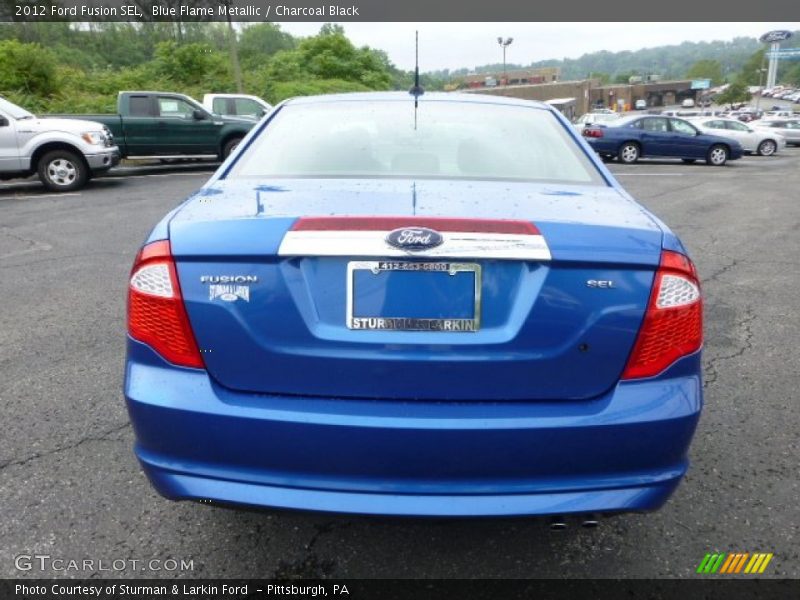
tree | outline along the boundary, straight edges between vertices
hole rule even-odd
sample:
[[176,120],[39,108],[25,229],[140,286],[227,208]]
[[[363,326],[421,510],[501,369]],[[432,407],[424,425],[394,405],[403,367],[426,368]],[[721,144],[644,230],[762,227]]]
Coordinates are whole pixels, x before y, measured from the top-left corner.
[[750,56],[744,64],[737,77],[740,80],[746,85],[760,85],[764,83],[764,73],[760,69],[766,69],[766,58],[765,56],[766,50],[762,48]]
[[800,86],[800,63],[796,63],[791,67],[789,68],[783,76],[781,80],[786,83],[793,86]]
[[269,57],[282,50],[289,50],[295,48],[295,40],[291,35],[281,30],[279,25],[272,23],[263,23],[247,27],[241,32],[239,43],[239,53],[243,64],[253,67],[259,66]]
[[152,63],[152,68],[157,76],[167,79],[176,84],[183,85],[202,86],[216,90],[229,89],[233,88],[233,81],[227,60],[222,53],[199,43],[179,45],[172,41],[158,44],[155,51],[155,59]]
[[587,79],[598,79],[601,85],[606,85],[610,83],[611,77],[609,73],[597,71],[593,71],[588,74]]
[[734,103],[747,102],[751,99],[751,95],[748,90],[746,83],[739,79],[733,82],[727,88],[715,98],[716,103],[733,105]]
[[0,91],[10,92],[15,91],[42,97],[50,96],[57,91],[57,81],[55,65],[57,60],[53,53],[37,44],[27,44],[12,40],[0,41]]
[[684,76],[688,79],[710,79],[712,85],[720,85],[724,80],[722,64],[716,60],[704,59],[694,62]]
[[628,84],[631,77],[637,76],[640,74],[635,71],[628,71],[630,72],[621,73],[617,74],[614,78],[614,84]]
[[390,89],[392,81],[392,66],[385,53],[368,47],[356,48],[345,35],[340,26],[325,24],[318,35],[303,39],[298,45],[296,49],[277,52],[268,63],[265,75],[272,80],[279,81],[318,79],[332,79],[359,83],[371,89]]

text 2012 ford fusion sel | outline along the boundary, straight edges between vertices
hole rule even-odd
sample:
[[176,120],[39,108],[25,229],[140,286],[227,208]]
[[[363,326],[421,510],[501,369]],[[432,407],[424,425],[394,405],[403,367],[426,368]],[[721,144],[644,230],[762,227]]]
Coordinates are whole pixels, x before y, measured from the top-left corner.
[[687,453],[701,410],[702,301],[696,271],[677,237],[622,189],[567,121],[548,105],[497,97],[427,94],[416,100],[402,92],[300,98],[284,102],[255,128],[207,184],[157,224],[135,260],[129,283],[128,348],[124,390],[136,437],[135,452],[152,484],[164,497],[325,511],[406,515],[557,515],[651,510],[662,506],[688,469]]

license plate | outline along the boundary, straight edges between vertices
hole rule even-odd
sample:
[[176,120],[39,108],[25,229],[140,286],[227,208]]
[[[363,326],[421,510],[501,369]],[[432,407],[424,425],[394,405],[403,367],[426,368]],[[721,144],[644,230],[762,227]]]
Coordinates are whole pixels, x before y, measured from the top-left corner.
[[346,322],[348,328],[358,330],[426,331],[439,332],[477,332],[480,327],[481,297],[481,266],[473,263],[389,261],[353,261],[348,263],[347,277]]

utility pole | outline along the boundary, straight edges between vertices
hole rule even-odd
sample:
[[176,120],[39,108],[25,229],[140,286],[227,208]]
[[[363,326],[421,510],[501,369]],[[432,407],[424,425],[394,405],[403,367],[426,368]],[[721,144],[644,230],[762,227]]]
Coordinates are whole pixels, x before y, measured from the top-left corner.
[[226,18],[228,25],[228,36],[231,59],[237,90],[240,94],[244,92],[242,80],[241,68],[239,62],[236,35],[232,22],[230,14],[230,7],[232,0],[222,0],[226,10]]
[[514,41],[512,37],[505,38],[499,37],[497,39],[498,44],[502,47],[503,59],[503,75],[504,85],[507,85],[506,56],[506,50],[509,45]]

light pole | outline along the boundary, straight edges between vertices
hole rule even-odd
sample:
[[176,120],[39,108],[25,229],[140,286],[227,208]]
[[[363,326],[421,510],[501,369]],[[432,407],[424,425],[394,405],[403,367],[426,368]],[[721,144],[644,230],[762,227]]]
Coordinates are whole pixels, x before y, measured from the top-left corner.
[[763,60],[762,65],[759,69],[759,88],[757,100],[756,107],[757,113],[760,109],[760,104],[764,89],[762,86],[763,78],[764,74],[768,69],[763,66]]
[[504,85],[507,85],[506,60],[506,50],[509,45],[514,41],[512,37],[505,38],[499,37],[497,39],[498,44],[502,47],[503,57],[503,75]]

